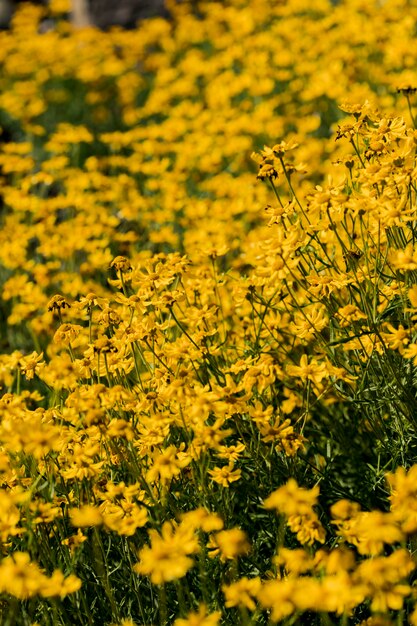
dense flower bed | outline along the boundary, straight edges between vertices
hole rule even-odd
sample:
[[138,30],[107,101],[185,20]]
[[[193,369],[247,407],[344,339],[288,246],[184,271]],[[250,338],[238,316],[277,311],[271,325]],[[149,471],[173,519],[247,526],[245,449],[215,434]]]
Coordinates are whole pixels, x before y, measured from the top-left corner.
[[150,19],[131,31],[73,30],[66,19],[67,3],[53,0],[48,9],[23,4],[14,18],[11,30],[0,33],[0,283],[0,610],[2,624],[214,626],[218,624],[416,625],[417,445],[417,213],[416,46],[417,5],[406,0],[329,2],[298,0],[171,3],[171,20]]

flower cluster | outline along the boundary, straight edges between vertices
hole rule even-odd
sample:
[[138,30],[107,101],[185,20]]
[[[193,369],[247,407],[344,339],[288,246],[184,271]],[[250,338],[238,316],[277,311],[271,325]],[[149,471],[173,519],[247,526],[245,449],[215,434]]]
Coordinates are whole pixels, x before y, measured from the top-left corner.
[[240,0],[169,3],[170,19],[152,18],[130,31],[73,28],[68,21],[69,2],[53,0],[48,7],[22,4],[7,31],[0,32],[0,222],[0,613],[5,624],[218,626],[279,623],[417,625],[414,552],[417,527],[417,172],[415,8],[406,0],[375,1]]

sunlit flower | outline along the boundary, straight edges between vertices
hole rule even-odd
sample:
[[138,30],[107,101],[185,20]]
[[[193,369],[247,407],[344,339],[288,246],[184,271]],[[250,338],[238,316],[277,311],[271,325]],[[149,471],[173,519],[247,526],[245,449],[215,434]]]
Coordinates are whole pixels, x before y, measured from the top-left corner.
[[228,466],[218,467],[208,471],[213,480],[224,487],[229,487],[230,484],[240,479],[241,475],[241,469],[234,469],[233,470],[234,466],[233,462],[230,462]]

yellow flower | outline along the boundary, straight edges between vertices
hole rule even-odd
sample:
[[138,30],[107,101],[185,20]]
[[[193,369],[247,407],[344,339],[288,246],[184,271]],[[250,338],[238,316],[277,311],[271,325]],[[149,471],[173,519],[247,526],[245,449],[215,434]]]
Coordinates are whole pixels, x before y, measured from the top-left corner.
[[41,371],[44,364],[43,357],[43,351],[40,355],[35,352],[32,352],[31,354],[25,357],[22,356],[19,363],[22,374],[26,377],[27,380],[32,380],[37,373]]
[[361,509],[359,504],[355,502],[352,502],[346,499],[342,499],[332,505],[330,510],[333,518],[335,518],[335,523],[339,523],[339,521],[343,521],[357,516]]
[[289,527],[296,535],[301,544],[306,545],[311,545],[316,541],[321,543],[325,543],[326,537],[325,531],[314,511],[301,515],[293,515],[288,517],[287,522]]
[[379,511],[363,512],[357,503],[353,503],[347,500],[342,500],[331,506],[331,514],[335,518],[333,522],[336,526],[340,535],[347,541],[354,544],[357,548],[360,554],[378,555],[382,552],[385,544],[391,545],[403,541],[405,537],[398,519],[393,513],[386,513]]
[[71,4],[70,0],[51,0],[48,6],[49,11],[53,14],[58,14],[69,13],[71,10]]
[[79,590],[81,586],[81,580],[72,574],[65,578],[63,574],[60,570],[55,570],[50,577],[46,576],[38,566],[30,560],[29,554],[23,552],[16,552],[11,556],[7,557],[0,562],[0,588],[3,593],[7,593],[22,600],[38,595],[45,597],[58,596],[62,598],[69,594]]
[[239,556],[245,555],[249,552],[251,547],[246,534],[244,531],[238,528],[232,528],[234,529],[220,531],[210,538],[208,545],[209,551],[210,549],[209,556],[213,559],[216,555],[220,555],[220,559],[223,561],[234,559]]
[[309,364],[308,356],[305,354],[301,357],[299,366],[291,365],[287,366],[287,372],[289,376],[299,378],[302,380],[309,380],[315,383],[320,383],[328,374],[327,368],[325,363],[319,363],[314,359],[312,359]]
[[187,618],[177,618],[174,622],[174,626],[218,626],[220,619],[221,615],[220,611],[215,611],[212,613],[208,613],[205,605],[201,604],[199,607],[198,612],[192,612],[188,614]]
[[354,569],[355,565],[355,555],[354,550],[343,547],[341,548],[334,548],[329,551],[323,549],[316,552],[314,559],[314,569],[319,572],[324,571],[329,574],[336,574],[342,571],[350,571]]
[[312,507],[317,504],[319,489],[318,484],[309,490],[299,487],[295,479],[291,478],[286,484],[275,491],[264,501],[264,506],[268,509],[274,509],[278,512],[284,514],[288,517],[292,515],[307,515],[312,512]]
[[337,312],[335,317],[339,322],[342,327],[346,327],[355,322],[362,320],[367,319],[367,317],[356,305],[350,304],[343,307],[339,308]]
[[[416,626],[417,624],[417,607],[414,607],[414,610],[409,614],[408,619],[408,620],[411,625],[412,626]],[[392,625],[387,625],[390,626]]]
[[43,583],[41,591],[41,595],[44,597],[52,597],[56,596],[63,598],[69,594],[77,592],[81,587],[81,581],[79,578],[72,574],[66,577],[63,574],[60,570],[55,570],[50,578],[46,578]]
[[241,470],[239,469],[233,470],[234,465],[231,461],[228,466],[218,467],[208,471],[213,480],[224,487],[229,487],[230,484],[240,479],[241,475]]
[[354,577],[355,581],[365,586],[367,595],[371,600],[371,607],[373,611],[384,613],[391,609],[396,610],[400,610],[403,606],[404,598],[410,594],[412,590],[410,586],[403,582],[416,567],[409,553],[404,549],[400,549],[395,551],[387,557],[383,556],[377,557],[363,561],[359,564],[355,572]]
[[291,615],[296,611],[293,599],[296,582],[294,579],[286,579],[288,580],[276,581],[268,581],[263,584],[257,595],[259,601],[262,607],[271,611],[270,615],[272,620],[277,622],[282,620]]
[[0,436],[9,449],[18,451],[22,450],[38,459],[43,457],[53,450],[57,451],[61,449],[63,444],[63,438],[61,429],[55,422],[47,412],[40,408],[32,412],[28,411],[24,412],[22,411],[19,416],[15,416],[12,424],[4,420],[0,427]]
[[417,269],[417,252],[414,248],[412,243],[408,244],[404,249],[391,250],[390,255],[390,262],[396,269],[407,270],[413,270]]
[[79,547],[87,540],[87,538],[82,532],[80,528],[79,528],[76,535],[73,535],[61,541],[62,545],[68,546],[69,549],[71,553],[74,553],[77,549]]
[[289,549],[281,546],[277,555],[272,559],[277,566],[282,566],[287,574],[292,574],[296,575],[305,573],[309,571],[313,568],[314,562],[308,553],[303,549]]
[[69,308],[70,306],[66,299],[62,296],[58,294],[58,295],[53,296],[50,300],[47,305],[48,311],[56,311],[60,312],[62,310],[66,308]]
[[72,525],[79,528],[93,526],[100,526],[103,522],[102,516],[98,508],[92,505],[85,505],[77,509],[70,509],[70,517]]
[[3,593],[7,593],[22,600],[38,595],[41,591],[45,582],[45,577],[39,567],[30,560],[29,554],[22,552],[17,552],[0,562],[0,588]]
[[116,256],[112,261],[110,265],[110,266],[118,271],[123,272],[127,272],[132,270],[132,267],[130,262],[126,257],[120,256]]
[[103,461],[99,461],[95,462],[93,458],[97,451],[93,448],[89,450],[83,450],[81,446],[76,446],[75,458],[68,468],[61,470],[61,474],[65,480],[69,480],[73,479],[80,480],[93,478],[99,475],[102,468],[105,462]]
[[404,350],[403,348],[402,354],[405,358],[409,359],[413,359],[413,364],[417,366],[417,344],[415,343],[410,343]]
[[66,324],[61,324],[55,333],[53,339],[57,343],[67,345],[74,341],[79,335],[83,328],[79,325],[73,324],[64,323]]
[[413,465],[408,471],[401,467],[397,468],[396,472],[387,474],[387,479],[391,489],[390,499],[392,516],[399,522],[402,531],[407,534],[414,534],[417,530],[417,465]]
[[182,514],[181,519],[185,526],[189,525],[191,528],[200,529],[208,533],[217,530],[221,530],[224,524],[223,520],[215,513],[211,513],[202,507]]
[[143,527],[148,522],[148,515],[145,507],[141,507],[127,499],[121,499],[115,504],[108,502],[103,503],[100,508],[104,524],[107,528],[116,532],[120,535],[131,536],[136,532],[137,528]]
[[160,535],[154,528],[148,531],[151,542],[151,547],[145,546],[139,552],[139,563],[133,567],[134,571],[139,574],[149,576],[153,584],[160,584],[181,578],[193,567],[194,563],[190,555],[195,554],[199,549],[198,541],[194,534],[194,530],[186,525],[182,524],[176,526],[172,523],[168,521],[164,523]]
[[321,579],[305,576],[295,579],[295,583],[293,594],[293,601],[297,610],[302,612],[310,610],[317,612],[335,613],[339,615],[346,613],[350,613],[352,609],[362,603],[365,598],[365,592],[363,588],[360,584],[355,584],[348,573],[342,571],[331,576],[326,576]]
[[315,335],[324,329],[329,324],[326,312],[325,307],[321,305],[315,304],[296,313],[294,322],[293,331],[296,335],[309,341],[313,339]]
[[398,350],[401,355],[404,351],[404,347],[409,343],[409,338],[410,332],[404,328],[401,323],[397,329],[392,324],[388,323],[384,326],[389,332],[385,333],[381,333],[383,339],[391,350]]
[[220,446],[217,453],[220,458],[224,458],[230,461],[236,461],[239,457],[241,452],[245,451],[245,444],[241,443],[231,446]]
[[222,590],[225,596],[225,607],[241,606],[246,608],[251,611],[255,611],[256,607],[255,599],[261,587],[261,582],[259,578],[251,578],[243,577],[236,582],[229,585],[223,585]]
[[22,530],[19,526],[20,518],[20,512],[17,503],[17,499],[5,489],[0,489],[0,540],[3,542],[7,542],[10,537],[21,534]]
[[370,512],[362,512],[357,515],[355,522],[354,529],[357,539],[357,547],[360,554],[365,554],[376,555],[381,553],[385,544],[391,545],[402,542],[405,538],[395,517],[392,513],[386,513],[378,511],[372,511]]
[[190,456],[179,453],[175,446],[171,445],[162,451],[156,450],[153,456],[153,463],[151,467],[147,472],[146,477],[149,482],[153,483],[159,481],[163,484],[165,484],[175,477],[179,475],[182,469],[192,461]]

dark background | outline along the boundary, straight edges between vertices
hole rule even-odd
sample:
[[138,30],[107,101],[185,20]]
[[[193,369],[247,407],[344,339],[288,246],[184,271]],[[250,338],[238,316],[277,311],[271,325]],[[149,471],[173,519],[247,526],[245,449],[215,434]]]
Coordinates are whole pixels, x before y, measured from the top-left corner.
[[[79,8],[84,4],[84,16],[87,16],[91,24],[103,29],[116,25],[126,28],[131,28],[135,27],[137,21],[148,17],[161,16],[168,17],[169,14],[164,5],[164,0],[72,0],[73,7],[77,4]],[[7,28],[14,11],[20,2],[17,0],[0,0],[0,28]],[[47,0],[30,0],[34,4],[47,4]]]

